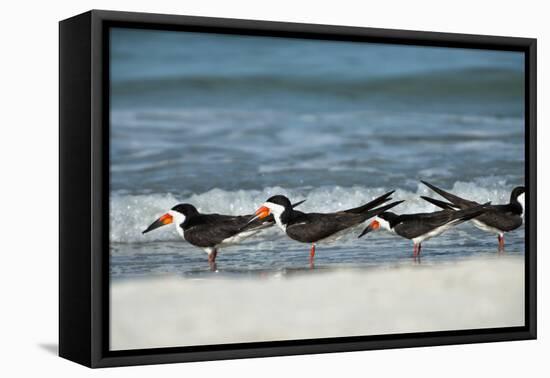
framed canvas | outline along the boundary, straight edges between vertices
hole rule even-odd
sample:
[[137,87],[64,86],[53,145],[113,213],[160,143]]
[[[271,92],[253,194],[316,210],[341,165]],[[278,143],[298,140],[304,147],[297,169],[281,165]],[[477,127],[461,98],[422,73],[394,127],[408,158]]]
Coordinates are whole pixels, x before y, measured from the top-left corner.
[[60,22],[60,190],[59,355],[90,367],[146,364],[529,339],[536,338],[536,39],[102,11],[94,10]]

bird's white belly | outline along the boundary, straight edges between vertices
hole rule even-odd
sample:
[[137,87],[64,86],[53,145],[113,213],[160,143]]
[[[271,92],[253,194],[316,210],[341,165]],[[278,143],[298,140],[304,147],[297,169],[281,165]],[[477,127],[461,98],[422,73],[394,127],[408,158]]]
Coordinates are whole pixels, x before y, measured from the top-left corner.
[[248,231],[242,232],[233,236],[229,238],[224,239],[221,243],[216,246],[220,247],[237,244],[241,242],[243,240],[254,235],[260,231],[261,230],[250,230],[252,231]]
[[453,226],[453,224],[451,223],[447,223],[449,224],[446,224],[436,228],[425,234],[412,239],[414,243],[415,244],[419,244],[433,237],[437,236],[441,234]]
[[[243,240],[259,232],[260,230],[258,229],[256,230],[246,231],[225,239],[214,247],[207,247],[203,248],[206,253],[210,255],[213,251],[218,249],[219,248],[236,244],[240,243]],[[182,236],[183,238],[183,233]]]
[[483,230],[483,231],[498,234],[503,234],[503,231],[493,227],[489,226],[486,224],[479,221],[480,220],[473,219],[472,221],[477,228]]

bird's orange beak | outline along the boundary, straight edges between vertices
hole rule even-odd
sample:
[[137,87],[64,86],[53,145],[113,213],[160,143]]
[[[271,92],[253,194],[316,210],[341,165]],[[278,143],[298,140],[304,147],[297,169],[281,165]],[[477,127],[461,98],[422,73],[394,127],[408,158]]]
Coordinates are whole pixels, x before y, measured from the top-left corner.
[[377,220],[373,220],[362,232],[358,237],[359,238],[372,231],[377,230],[380,228],[380,224]]
[[262,206],[256,210],[255,215],[256,216],[251,217],[247,224],[249,224],[258,219],[263,219],[270,215],[270,210],[269,208],[265,206]]
[[144,234],[155,229],[172,223],[173,222],[173,218],[171,214],[166,213],[150,225],[147,229],[142,232],[142,234]]
[[265,206],[261,206],[258,210],[256,210],[255,214],[258,220],[259,219],[263,219],[270,215],[270,210],[269,208]]

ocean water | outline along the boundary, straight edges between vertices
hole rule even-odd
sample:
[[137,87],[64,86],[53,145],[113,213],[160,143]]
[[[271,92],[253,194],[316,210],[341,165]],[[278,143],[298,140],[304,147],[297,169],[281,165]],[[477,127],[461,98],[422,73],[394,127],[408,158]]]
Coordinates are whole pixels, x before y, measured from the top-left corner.
[[[396,190],[393,199],[407,201],[394,209],[399,213],[432,211],[436,209],[419,198],[419,194],[436,196],[418,182],[422,179],[479,202],[506,203],[512,187],[524,184],[524,63],[522,53],[275,38],[249,37],[177,32],[113,29],[111,36],[111,194],[110,205],[111,275],[115,278],[169,274],[208,274],[205,252],[181,240],[171,225],[144,235],[140,232],[172,206],[181,202],[193,203],[200,211],[233,214],[250,214],[272,194],[285,194],[293,201],[307,199],[300,209],[304,211],[327,212],[358,206],[387,191]],[[222,250],[217,257],[219,273],[252,275],[306,268],[309,246],[290,240],[275,226],[242,243]],[[411,263],[412,242],[378,231],[358,240],[359,227],[335,244],[318,246],[316,258],[317,268],[380,266]],[[422,264],[481,256],[493,256],[496,252],[496,237],[466,223],[424,244]],[[524,254],[524,227],[506,235],[507,254]]]

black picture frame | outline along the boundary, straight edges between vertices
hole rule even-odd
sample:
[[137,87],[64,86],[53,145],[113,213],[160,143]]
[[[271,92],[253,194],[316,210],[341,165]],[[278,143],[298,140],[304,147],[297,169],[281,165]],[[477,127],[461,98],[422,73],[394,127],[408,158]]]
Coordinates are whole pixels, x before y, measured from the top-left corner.
[[[536,314],[536,39],[320,25],[137,13],[93,10],[60,22],[59,27],[59,139],[60,179],[59,204],[59,356],[90,367],[100,367],[320,353],[531,339],[536,338],[537,321]],[[109,162],[109,76],[109,43],[107,29],[114,26],[167,30],[194,31],[265,36],[277,36],[335,40],[375,42],[408,45],[439,46],[516,51],[525,53],[525,170],[526,185],[525,326],[519,327],[335,338],[166,348],[123,351],[109,351],[109,254],[108,250]]]

